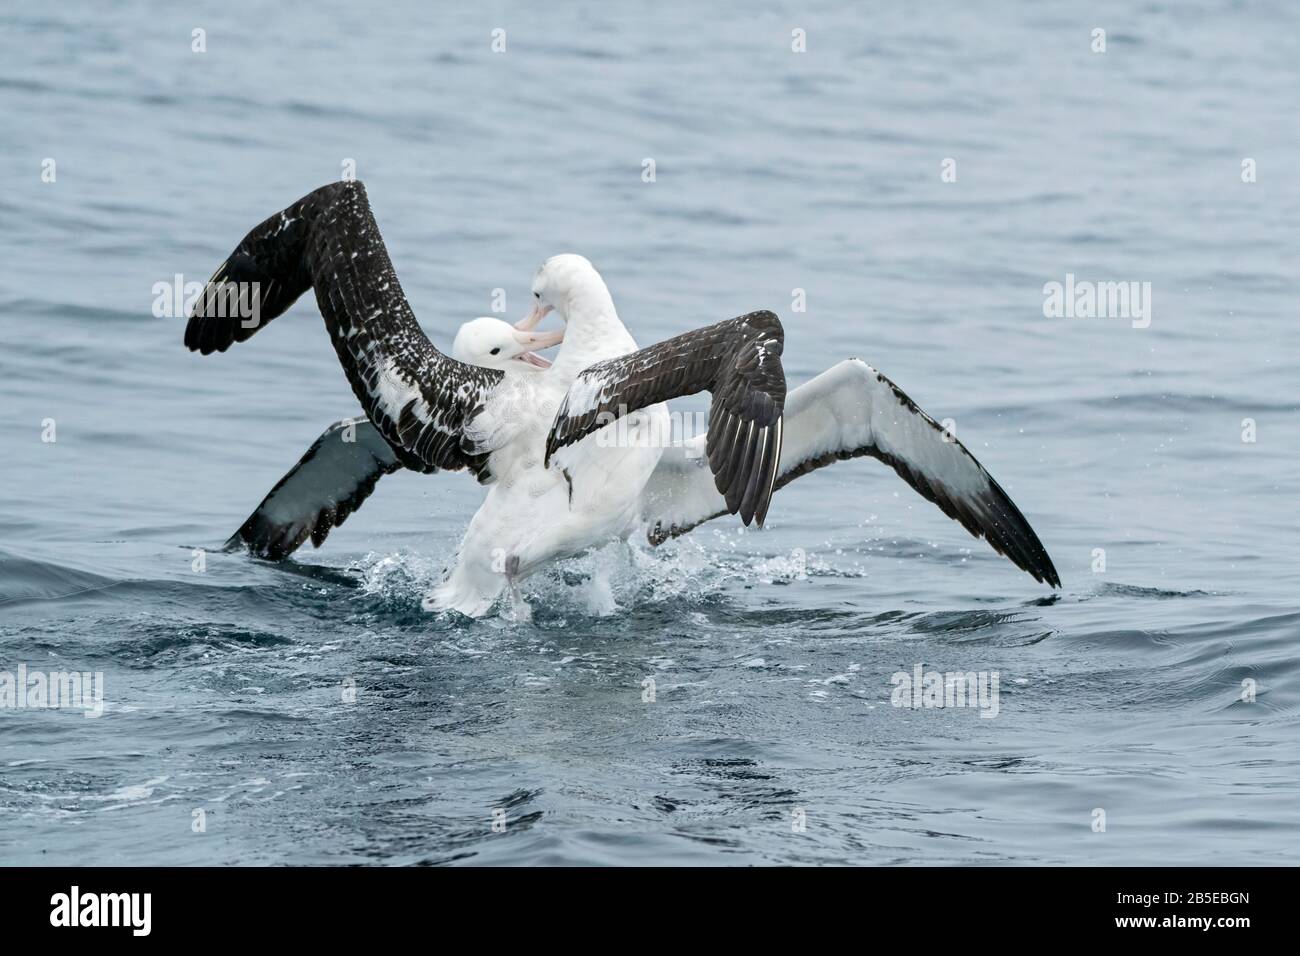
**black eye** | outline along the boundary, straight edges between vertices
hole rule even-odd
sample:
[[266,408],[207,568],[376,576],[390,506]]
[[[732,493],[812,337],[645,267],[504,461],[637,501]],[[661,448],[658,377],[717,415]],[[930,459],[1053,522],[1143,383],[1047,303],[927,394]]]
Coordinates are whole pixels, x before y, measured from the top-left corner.
[[490,354],[495,355],[499,353],[500,351],[500,347],[495,347],[491,350]]
[[535,298],[540,299],[540,294],[536,292],[534,292],[534,294]]

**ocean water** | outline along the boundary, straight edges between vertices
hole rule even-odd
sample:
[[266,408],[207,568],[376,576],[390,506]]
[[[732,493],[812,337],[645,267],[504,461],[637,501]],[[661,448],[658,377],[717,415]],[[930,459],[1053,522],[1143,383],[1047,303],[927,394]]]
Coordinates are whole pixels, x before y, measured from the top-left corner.
[[[166,7],[133,2],[5,10],[0,26],[0,671],[102,673],[104,711],[0,709],[0,862],[12,864],[593,864],[1297,863],[1300,811],[1297,335],[1300,16],[1286,2],[800,5],[761,13],[744,4],[558,7],[516,4]],[[778,492],[763,532],[723,518],[657,550],[615,544],[529,581],[532,623],[430,617],[419,599],[450,558],[482,491],[465,475],[394,476],[320,549],[279,567],[216,550],[326,424],[357,411],[310,296],[248,343],[206,358],[182,348],[183,319],[154,316],[155,283],[203,281],[251,225],[353,167],[367,189],[414,311],[439,346],[504,289],[508,319],[525,313],[532,269],[547,255],[574,250],[594,260],[641,344],[761,307],[783,316],[792,386],[851,355],[870,361],[957,432],[1029,516],[1065,581],[1058,593],[1032,582],[870,459],[836,464]],[[1044,284],[1077,280],[1151,283],[1150,319],[1045,317]],[[999,674],[998,711],[893,707],[893,674],[927,671]]]

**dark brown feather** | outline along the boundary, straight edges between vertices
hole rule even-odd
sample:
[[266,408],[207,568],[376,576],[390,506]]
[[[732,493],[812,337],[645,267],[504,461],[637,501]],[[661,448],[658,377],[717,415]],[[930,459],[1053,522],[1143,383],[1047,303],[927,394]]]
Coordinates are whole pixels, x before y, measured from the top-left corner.
[[[781,420],[787,386],[780,360],[785,336],[777,315],[761,310],[681,335],[631,354],[595,364],[581,372],[561,406],[547,440],[546,463],[555,452],[623,416],[652,405],[707,390],[712,396],[707,454],[716,485],[732,513],[739,513],[746,525],[757,517],[761,525],[768,509],[780,450],[771,453],[759,440],[764,431],[773,440],[780,432],[772,427]],[[581,398],[595,394],[594,402]]]
[[[371,420],[405,467],[424,472],[467,468],[486,481],[487,457],[462,441],[466,425],[482,407],[485,396],[503,379],[503,372],[457,362],[439,352],[426,337],[407,303],[360,182],[346,181],[321,187],[252,229],[213,276],[193,308],[185,333],[185,345],[204,354],[227,349],[233,342],[244,341],[284,311],[308,288],[315,288],[317,302],[350,385]],[[236,301],[258,301],[260,310],[253,320],[222,306],[228,286],[249,293]],[[413,396],[401,407],[390,407],[389,398],[396,391]]]

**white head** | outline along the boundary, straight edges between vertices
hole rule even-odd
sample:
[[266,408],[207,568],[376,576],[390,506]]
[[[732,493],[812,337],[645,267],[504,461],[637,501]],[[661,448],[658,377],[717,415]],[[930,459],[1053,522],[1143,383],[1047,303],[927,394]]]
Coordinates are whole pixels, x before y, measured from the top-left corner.
[[560,343],[564,334],[563,330],[536,333],[518,330],[506,322],[492,317],[480,317],[461,325],[452,345],[452,357],[461,362],[504,370],[515,369],[548,368],[552,363],[531,350],[550,348]]
[[534,299],[533,310],[515,326],[522,330],[532,330],[554,309],[567,324],[576,309],[613,312],[613,303],[605,283],[597,271],[585,257],[574,254],[560,254],[547,259],[535,273],[531,289]]

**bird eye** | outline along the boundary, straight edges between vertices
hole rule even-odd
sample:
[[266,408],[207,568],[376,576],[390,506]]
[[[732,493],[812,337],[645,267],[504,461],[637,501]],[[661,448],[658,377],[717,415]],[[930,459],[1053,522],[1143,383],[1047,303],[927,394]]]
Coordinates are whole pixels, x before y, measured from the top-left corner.
[[494,347],[489,354],[496,355],[500,352],[500,347]]
[[534,294],[535,298],[540,299],[540,295],[538,292],[534,292]]

